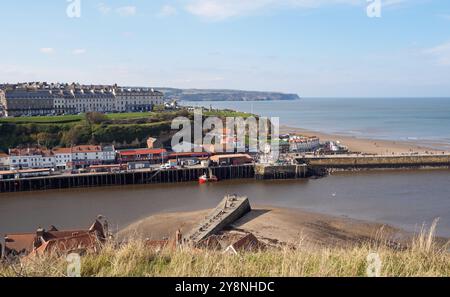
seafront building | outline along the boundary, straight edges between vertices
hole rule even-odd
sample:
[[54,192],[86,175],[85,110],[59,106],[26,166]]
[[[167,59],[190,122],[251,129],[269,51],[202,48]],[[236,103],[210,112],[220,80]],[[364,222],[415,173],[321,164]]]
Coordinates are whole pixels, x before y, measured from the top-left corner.
[[148,88],[136,88],[120,87],[116,85],[109,86],[97,85],[63,84],[33,83],[22,83],[24,84],[4,85],[0,85],[0,105],[4,115],[8,117],[74,114],[90,112],[100,112],[104,113],[113,112],[136,112],[151,111],[155,105],[164,105],[164,93]]
[[10,168],[14,170],[19,169],[27,169],[50,168],[54,168],[55,164],[56,164],[54,156],[52,152],[48,150],[37,149],[33,148],[29,148],[25,149],[9,149],[9,160]]
[[167,150],[163,149],[133,149],[131,150],[122,150],[117,153],[118,162],[122,163],[137,162],[148,162],[151,164],[161,164],[167,161],[168,157]]
[[296,135],[292,135],[289,139],[290,149],[291,152],[309,152],[317,150],[320,146],[320,140],[318,137],[312,136],[314,137],[309,137]]
[[57,148],[52,150],[53,153],[55,158],[55,169],[60,170],[64,170],[70,167],[70,164],[72,164],[72,148]]
[[13,170],[36,169],[44,169],[65,170],[75,168],[84,168],[95,165],[116,163],[116,151],[114,146],[81,145],[68,148],[58,148],[51,150],[37,148],[15,149],[10,149],[8,154],[0,153],[0,170]]
[[6,154],[2,152],[0,152],[0,171],[4,170],[8,170],[10,168],[9,159],[10,161],[9,155]]

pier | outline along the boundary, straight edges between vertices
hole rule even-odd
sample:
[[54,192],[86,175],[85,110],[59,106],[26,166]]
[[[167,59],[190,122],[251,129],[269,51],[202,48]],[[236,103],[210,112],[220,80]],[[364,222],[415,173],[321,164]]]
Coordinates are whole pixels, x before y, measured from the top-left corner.
[[139,185],[154,184],[169,184],[198,181],[199,177],[209,171],[221,181],[223,180],[242,179],[277,179],[306,178],[308,173],[305,165],[293,165],[273,166],[257,164],[245,164],[241,165],[210,167],[201,167],[158,170],[147,170],[131,171],[112,173],[93,173],[61,175],[53,175],[40,177],[0,180],[0,193],[22,192],[33,191],[57,189],[66,189],[111,186]]
[[349,170],[392,169],[410,169],[433,168],[450,168],[450,154],[428,154],[416,155],[410,154],[412,155],[340,155],[318,156],[309,156],[297,157],[296,159],[298,163],[307,165],[310,171],[317,171],[326,170],[330,171],[335,170]]
[[0,180],[0,193],[7,192],[19,192],[43,190],[58,189],[86,188],[91,187],[114,186],[156,184],[175,183],[198,181],[198,178],[204,174],[207,170],[211,170],[213,174],[221,180],[252,178],[255,177],[254,165],[250,164],[249,165],[229,166],[225,166],[206,168],[197,167],[195,168],[185,168],[161,170],[149,170],[131,171],[112,173],[94,173],[80,174],[58,175],[30,178]]
[[251,211],[251,206],[247,197],[241,197],[234,195],[230,195],[225,197],[217,207],[196,227],[188,234],[187,234],[185,238],[189,243],[197,244],[211,235],[215,234],[242,217]]

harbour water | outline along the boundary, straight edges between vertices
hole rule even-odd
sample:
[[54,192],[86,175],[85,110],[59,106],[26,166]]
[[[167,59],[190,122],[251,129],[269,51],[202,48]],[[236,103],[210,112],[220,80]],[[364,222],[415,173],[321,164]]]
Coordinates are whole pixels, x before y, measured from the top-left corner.
[[450,170],[423,170],[419,171],[392,171],[343,173],[316,180],[257,181],[253,180],[229,181],[200,186],[196,183],[165,185],[153,185],[100,188],[7,194],[0,194],[0,233],[25,232],[35,230],[38,226],[47,227],[52,224],[61,228],[87,227],[98,214],[107,216],[113,228],[122,228],[135,221],[160,212],[186,211],[213,208],[227,194],[247,195],[253,204],[267,205],[279,207],[300,208],[309,211],[385,223],[411,231],[419,230],[423,223],[430,224],[435,218],[439,218],[438,235],[450,237]]
[[438,149],[450,149],[450,98],[305,98],[300,100],[292,101],[225,102],[182,102],[186,105],[211,107],[223,109],[227,108],[242,111],[249,112],[268,117],[279,117],[281,124],[325,133],[355,136],[361,138],[388,140],[411,141]]

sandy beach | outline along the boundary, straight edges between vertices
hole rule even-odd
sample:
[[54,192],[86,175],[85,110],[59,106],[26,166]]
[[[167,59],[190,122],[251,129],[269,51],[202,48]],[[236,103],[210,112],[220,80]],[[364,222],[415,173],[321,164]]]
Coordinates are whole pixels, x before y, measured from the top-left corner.
[[[333,247],[345,247],[370,242],[397,244],[402,245],[411,239],[412,234],[386,225],[342,217],[338,217],[309,212],[299,209],[291,209],[257,205],[251,212],[233,224],[231,229],[253,233],[260,241],[291,246],[295,246],[302,243]],[[175,234],[176,230],[180,229],[182,233],[186,233],[204,218],[210,210],[202,210],[191,212],[163,213],[154,215],[134,223],[120,231],[117,238],[121,241],[133,238],[158,240],[171,237]]]
[[392,154],[415,153],[443,153],[443,151],[430,148],[416,143],[412,141],[397,141],[379,140],[359,138],[352,136],[335,135],[307,130],[300,128],[281,126],[280,129],[280,134],[294,133],[309,136],[315,136],[319,137],[321,141],[339,141],[348,147],[350,151],[372,154]]

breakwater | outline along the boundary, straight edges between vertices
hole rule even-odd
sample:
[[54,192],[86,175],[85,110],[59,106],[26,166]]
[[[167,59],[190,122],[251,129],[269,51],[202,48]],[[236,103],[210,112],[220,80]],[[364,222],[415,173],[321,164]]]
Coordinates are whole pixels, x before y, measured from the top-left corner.
[[214,210],[197,226],[185,237],[191,243],[197,244],[211,235],[215,234],[236,221],[251,211],[250,203],[248,197],[239,197],[235,195],[230,196],[226,196]]
[[327,170],[348,170],[371,169],[409,169],[432,168],[450,168],[450,154],[435,155],[429,154],[427,155],[389,155],[384,156],[380,155],[344,155],[322,156],[315,156],[297,157],[296,159],[299,164],[306,164],[310,170],[314,171]]

